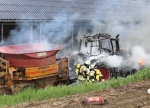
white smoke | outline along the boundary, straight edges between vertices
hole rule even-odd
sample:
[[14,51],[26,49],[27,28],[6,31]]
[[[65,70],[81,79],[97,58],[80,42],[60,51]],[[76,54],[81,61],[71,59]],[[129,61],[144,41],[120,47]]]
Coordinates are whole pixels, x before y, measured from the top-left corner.
[[[125,48],[131,50],[132,55],[133,56],[128,58],[136,64],[139,58],[140,59],[145,59],[148,66],[150,60],[149,55],[150,51],[149,47],[150,37],[149,39],[150,32],[149,28],[150,22],[149,18],[150,16],[149,12],[150,8],[147,1],[135,0],[137,1],[115,0],[109,1],[111,0],[89,1],[89,0],[84,2],[90,3],[90,5],[86,5],[89,10],[84,16],[83,12],[78,11],[73,8],[65,8],[62,10],[60,10],[60,13],[65,13],[63,14],[59,14],[55,16],[53,21],[47,22],[43,22],[35,24],[32,28],[29,23],[24,23],[22,24],[18,23],[18,26],[13,30],[10,33],[9,39],[5,40],[5,45],[12,44],[36,43],[41,42],[48,42],[61,45],[65,48],[62,52],[63,55],[69,55],[74,49],[78,49],[79,44],[79,40],[82,36],[87,35],[91,35],[97,33],[106,33],[110,34],[113,38],[118,34],[120,34],[120,45],[121,49]],[[122,57],[113,56],[109,56],[106,61],[107,61],[110,66],[117,66],[121,65],[124,60],[122,60]],[[82,19],[85,20],[89,18],[92,18],[89,22],[84,24],[84,26],[80,27],[83,24],[76,26],[75,27],[75,23],[71,21],[72,20]],[[73,5],[70,7],[76,7],[76,3],[70,3]],[[68,12],[72,12],[75,14],[65,14]],[[27,16],[23,15],[20,17],[23,18]],[[131,64],[127,62],[128,63],[124,63],[124,65]],[[64,1],[68,2],[71,0],[66,0]],[[33,18],[31,14],[30,19],[32,19]],[[71,19],[70,21],[66,20],[69,18]],[[134,67],[138,68],[138,64]],[[39,11],[43,12],[43,10]],[[76,1],[71,1],[74,2]],[[84,4],[79,4],[82,5]]]
[[[150,39],[149,37],[150,33],[149,28],[150,22],[149,18],[150,16],[149,11],[150,7],[149,6],[148,7],[149,3],[148,1],[135,0],[137,1],[128,1],[122,0],[124,1],[117,0],[109,1],[107,0],[102,2],[106,4],[105,6],[107,7],[100,7],[104,9],[108,9],[102,20],[104,21],[97,21],[93,20],[92,23],[95,29],[94,28],[93,33],[100,33],[98,32],[106,33],[110,34],[113,38],[118,34],[120,34],[119,39],[120,37],[120,48],[123,49],[127,49],[131,51],[132,56],[127,59],[122,59],[122,57],[116,56],[109,56],[106,61],[111,66],[117,66],[122,65],[135,68],[135,69],[139,69],[140,68],[139,65],[138,60],[143,60],[145,61],[145,65],[146,67],[150,65],[149,60],[150,62],[150,57],[149,53],[150,53],[149,45]],[[99,13],[99,9],[95,12],[98,14]]]
[[139,59],[140,60],[144,61],[145,64],[143,65],[147,67],[148,66],[150,66],[150,61],[149,63],[150,58],[150,54],[147,52],[146,51],[143,47],[139,46],[136,46],[132,48],[132,55],[129,59],[134,62],[135,65],[138,61],[139,63]]
[[108,56],[106,59],[106,61],[109,67],[120,67],[122,63],[123,59],[123,57],[115,55],[113,56]]

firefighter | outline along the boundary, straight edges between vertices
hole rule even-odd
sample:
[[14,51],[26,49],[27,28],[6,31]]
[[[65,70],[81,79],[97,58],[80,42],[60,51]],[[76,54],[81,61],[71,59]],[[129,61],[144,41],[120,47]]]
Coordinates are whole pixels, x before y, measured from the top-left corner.
[[92,64],[90,68],[90,71],[88,77],[88,81],[94,83],[95,82],[99,82],[100,77],[102,81],[106,81],[105,80],[99,69],[96,69],[94,64]]
[[77,76],[79,82],[85,82],[87,80],[87,76],[89,72],[90,61],[86,61],[86,63],[85,61],[83,65],[77,64],[76,68],[76,72]]

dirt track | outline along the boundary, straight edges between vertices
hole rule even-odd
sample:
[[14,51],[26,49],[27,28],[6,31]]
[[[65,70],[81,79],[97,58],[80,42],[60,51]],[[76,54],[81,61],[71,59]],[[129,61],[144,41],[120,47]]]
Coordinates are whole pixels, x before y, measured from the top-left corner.
[[[15,106],[10,106],[6,108],[150,108],[150,94],[147,93],[147,89],[150,88],[150,79],[147,79],[149,80],[133,83],[131,83],[124,86],[115,88],[116,89],[112,89],[97,91],[80,94],[70,96],[63,98],[46,100],[42,101],[31,102],[29,103],[25,103]],[[96,96],[101,96],[108,101],[108,104],[100,105],[88,105],[84,106],[82,103],[82,102],[85,97]]]

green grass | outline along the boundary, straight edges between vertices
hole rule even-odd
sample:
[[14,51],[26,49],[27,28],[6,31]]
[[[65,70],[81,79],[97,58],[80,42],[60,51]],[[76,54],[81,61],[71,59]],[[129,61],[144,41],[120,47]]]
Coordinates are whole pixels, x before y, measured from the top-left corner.
[[133,75],[128,76],[128,77],[123,79],[119,78],[115,79],[113,78],[110,80],[105,82],[92,84],[93,83],[84,83],[75,85],[63,86],[51,87],[47,87],[43,89],[40,89],[36,90],[32,88],[30,88],[26,90],[15,95],[6,95],[0,96],[0,107],[2,107],[10,105],[15,105],[21,103],[32,101],[44,100],[52,98],[58,98],[66,96],[80,93],[84,93],[89,91],[100,90],[105,89],[114,88],[118,86],[122,86],[130,82],[136,82],[148,79],[149,77],[150,79],[150,68],[146,68],[142,70]]

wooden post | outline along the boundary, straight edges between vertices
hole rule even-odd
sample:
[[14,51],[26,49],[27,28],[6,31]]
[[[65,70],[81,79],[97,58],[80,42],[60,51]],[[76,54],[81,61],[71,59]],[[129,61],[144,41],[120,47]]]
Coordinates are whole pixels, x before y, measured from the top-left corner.
[[31,23],[31,36],[30,41],[32,44],[33,34],[33,23]]
[[0,46],[3,46],[3,21],[1,24],[1,39],[2,45]]
[[73,24],[72,35],[72,50],[74,50],[74,46],[73,48],[74,42],[73,43],[74,35],[73,37],[74,34],[74,26]]
[[42,29],[42,24],[40,22],[40,43],[42,39],[41,33]]

